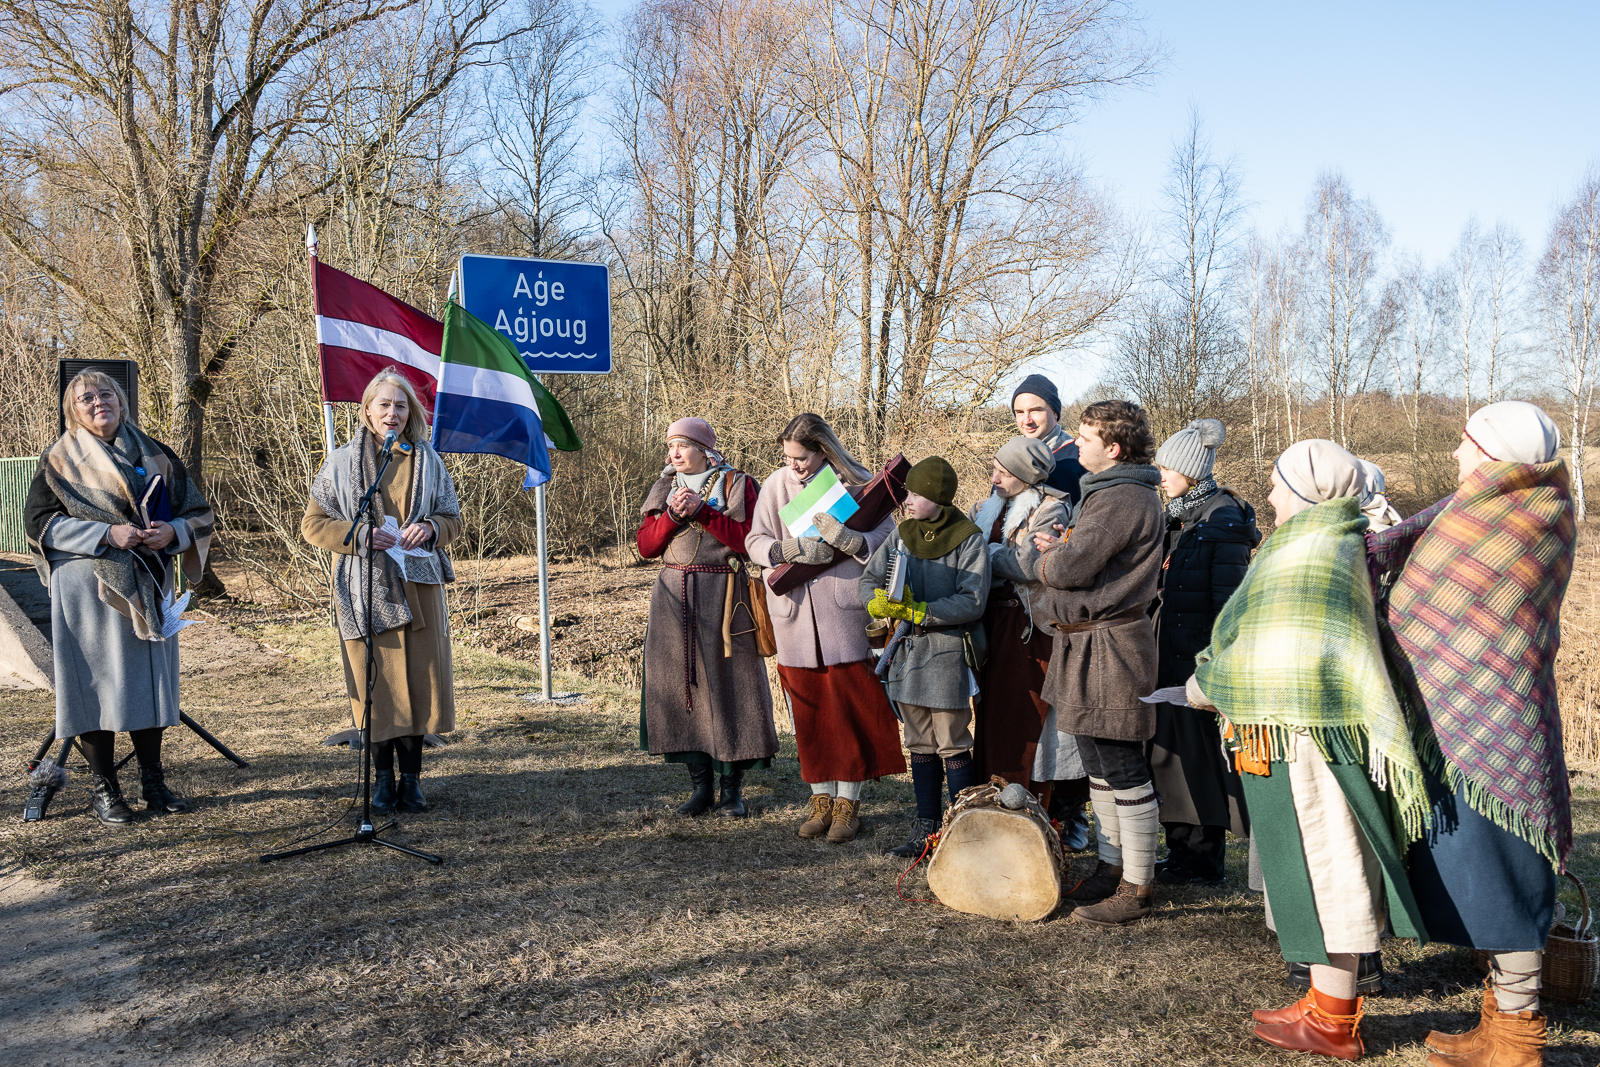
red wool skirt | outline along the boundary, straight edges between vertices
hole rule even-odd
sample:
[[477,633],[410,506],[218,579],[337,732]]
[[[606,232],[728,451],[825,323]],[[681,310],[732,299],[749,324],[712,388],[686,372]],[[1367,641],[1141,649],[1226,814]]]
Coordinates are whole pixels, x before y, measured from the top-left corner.
[[897,720],[890,707],[883,686],[867,661],[813,668],[777,665],[782,684],[790,699],[803,781],[810,783],[871,780],[907,771]]

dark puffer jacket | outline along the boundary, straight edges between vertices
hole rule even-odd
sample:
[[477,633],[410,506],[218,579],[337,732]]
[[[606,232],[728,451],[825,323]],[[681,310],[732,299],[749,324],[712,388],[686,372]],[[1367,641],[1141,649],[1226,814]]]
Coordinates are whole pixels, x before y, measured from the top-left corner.
[[1162,687],[1183,685],[1195,669],[1195,655],[1210,643],[1213,625],[1224,604],[1243,580],[1253,550],[1262,540],[1251,505],[1224,488],[1219,488],[1201,507],[1196,517],[1181,527],[1169,520],[1167,560],[1161,575],[1161,599],[1157,622],[1158,652],[1158,685]]

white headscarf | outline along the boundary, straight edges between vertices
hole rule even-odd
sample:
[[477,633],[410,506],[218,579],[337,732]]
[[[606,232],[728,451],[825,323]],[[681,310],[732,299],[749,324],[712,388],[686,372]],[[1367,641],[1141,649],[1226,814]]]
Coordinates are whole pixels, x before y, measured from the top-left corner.
[[1505,401],[1488,405],[1480,409],[1469,418],[1464,432],[1485,456],[1494,461],[1530,464],[1546,463],[1554,458],[1560,446],[1560,433],[1554,423],[1542,409],[1533,404],[1520,401]]
[[1385,495],[1386,479],[1382,470],[1378,465],[1364,459],[1356,458],[1363,472],[1367,492],[1362,499],[1362,511],[1370,519],[1372,531],[1380,531],[1404,521]]
[[1366,477],[1356,457],[1335,442],[1319,439],[1296,441],[1277,460],[1275,466],[1280,479],[1291,492],[1291,501],[1288,513],[1280,517],[1280,523],[1313,506],[1347,496],[1367,497]]

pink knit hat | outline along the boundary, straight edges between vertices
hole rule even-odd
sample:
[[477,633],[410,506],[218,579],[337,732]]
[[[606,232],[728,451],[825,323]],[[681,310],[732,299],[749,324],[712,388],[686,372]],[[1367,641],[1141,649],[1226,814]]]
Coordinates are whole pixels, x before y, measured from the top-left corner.
[[708,451],[716,450],[716,439],[712,427],[703,419],[696,417],[684,417],[671,423],[667,432],[668,442],[675,438],[682,438]]

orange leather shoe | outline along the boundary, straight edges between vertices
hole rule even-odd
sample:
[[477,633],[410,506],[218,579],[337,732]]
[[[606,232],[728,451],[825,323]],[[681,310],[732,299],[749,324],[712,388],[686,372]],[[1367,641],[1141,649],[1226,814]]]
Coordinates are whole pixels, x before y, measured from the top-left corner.
[[1258,1023],[1281,1024],[1293,1023],[1298,1021],[1309,1012],[1311,1003],[1309,991],[1305,997],[1284,1008],[1276,1009],[1264,1009],[1253,1011],[1253,1020]]
[[[1285,1050],[1309,1052],[1349,1061],[1358,1060],[1364,1053],[1364,1045],[1360,1033],[1363,999],[1359,998],[1352,1002],[1330,998],[1313,988],[1308,997],[1299,1003],[1306,1009],[1299,1018],[1291,1021],[1259,1023],[1254,1029],[1255,1036]],[[1354,1012],[1346,1010],[1353,1006]]]
[[1484,998],[1478,1025],[1463,1034],[1448,1034],[1434,1030],[1427,1035],[1425,1042],[1430,1049],[1449,1056],[1458,1056],[1474,1051],[1483,1040],[1483,1034],[1490,1016],[1497,1013],[1497,1003],[1492,979],[1486,979]]
[[1479,1042],[1468,1051],[1455,1055],[1430,1054],[1425,1061],[1427,1067],[1542,1067],[1547,1039],[1547,1023],[1544,1014],[1529,1011],[1512,1014],[1497,1012],[1485,1017],[1481,1026]]

